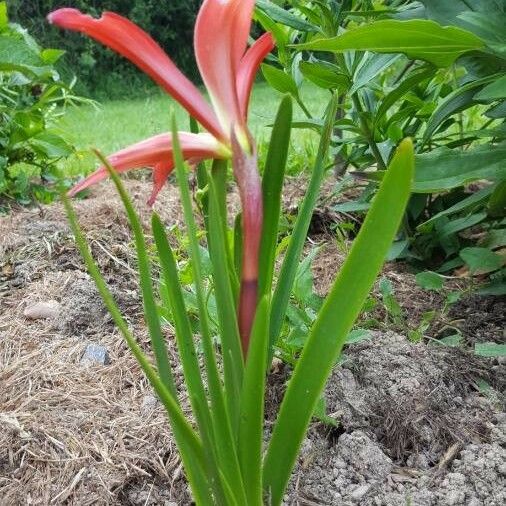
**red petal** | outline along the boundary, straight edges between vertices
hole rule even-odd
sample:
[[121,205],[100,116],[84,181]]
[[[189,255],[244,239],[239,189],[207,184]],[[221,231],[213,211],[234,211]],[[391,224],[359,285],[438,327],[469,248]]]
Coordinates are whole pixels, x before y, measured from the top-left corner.
[[[148,202],[152,203],[173,169],[173,160],[172,139],[170,134],[161,134],[126,148],[108,157],[108,161],[116,171],[121,172],[139,168],[153,168],[154,190]],[[198,134],[179,132],[179,138],[184,158],[201,160],[209,158],[222,158],[227,155],[222,151],[217,140],[209,134]],[[69,196],[74,196],[79,192],[107,178],[108,173],[105,167],[101,167],[72,188],[69,192]]]
[[275,42],[271,33],[265,33],[251,46],[241,60],[239,69],[236,80],[237,91],[242,115],[246,118],[248,113],[248,109],[250,97],[256,74],[261,63],[267,55],[275,46]]
[[249,35],[255,0],[204,0],[196,21],[195,32],[195,52],[199,68],[203,79],[209,92],[222,126],[227,134],[231,132],[232,125],[245,126],[245,117],[241,114],[236,85],[236,76],[239,69],[241,59],[245,52]]
[[174,168],[174,164],[173,161],[164,161],[159,163],[154,167],[153,174],[153,189],[150,197],[147,203],[149,207],[152,207],[158,195],[171,173]]
[[214,112],[191,81],[185,77],[163,50],[148,34],[127,19],[112,12],[105,12],[99,20],[81,13],[78,9],[64,8],[52,12],[48,17],[49,22],[66,29],[81,32],[102,43],[127,58],[147,74],[188,110],[206,129],[220,139],[224,138],[223,131]]

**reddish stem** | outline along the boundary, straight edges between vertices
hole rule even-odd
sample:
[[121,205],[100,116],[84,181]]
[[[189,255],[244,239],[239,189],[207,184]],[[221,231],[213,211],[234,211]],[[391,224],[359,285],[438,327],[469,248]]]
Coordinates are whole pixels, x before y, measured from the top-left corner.
[[240,290],[238,314],[238,320],[244,360],[247,356],[251,332],[258,302],[258,291],[259,257],[263,218],[262,186],[258,168],[256,152],[250,154],[245,152],[236,139],[232,134],[233,160],[234,174],[238,185],[242,207],[243,243],[241,285]]

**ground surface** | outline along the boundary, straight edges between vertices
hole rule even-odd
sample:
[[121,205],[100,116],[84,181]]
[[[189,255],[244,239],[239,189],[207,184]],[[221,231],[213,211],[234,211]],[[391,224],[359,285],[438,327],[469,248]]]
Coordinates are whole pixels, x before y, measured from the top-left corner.
[[[0,505],[93,504],[162,505],[190,503],[179,460],[161,408],[106,313],[74,247],[60,204],[38,210],[18,211],[0,221]],[[329,413],[341,422],[337,429],[315,422],[308,435],[286,497],[287,504],[316,505],[447,505],[498,506],[506,503],[506,418],[503,410],[504,364],[492,359],[480,359],[466,351],[477,341],[504,342],[504,300],[471,298],[452,308],[451,325],[458,325],[465,338],[465,349],[409,343],[399,326],[392,333],[380,307],[373,316],[387,323],[370,340],[346,347],[343,364],[335,370],[325,392]],[[129,235],[123,213],[109,184],[105,184],[90,199],[76,203],[83,227],[110,286],[136,335],[147,348],[147,337],[142,320]],[[441,295],[421,291],[405,268],[388,265],[383,274],[391,281],[406,316],[407,326],[415,327],[422,313],[441,304]],[[320,253],[314,267],[317,290],[323,295],[344,255],[330,240]],[[282,366],[271,374],[267,409],[272,420],[289,372]],[[156,206],[167,225],[180,221],[178,203],[173,192],[165,190]],[[132,180],[128,184],[147,223],[148,215],[144,203],[150,184]],[[106,347],[108,355],[103,365],[81,359],[90,343]],[[285,207],[290,208],[300,194],[300,183],[287,189]],[[444,322],[436,322],[429,333],[438,338]],[[312,242],[321,242],[321,227],[317,226]],[[175,355],[176,376],[181,379]]]

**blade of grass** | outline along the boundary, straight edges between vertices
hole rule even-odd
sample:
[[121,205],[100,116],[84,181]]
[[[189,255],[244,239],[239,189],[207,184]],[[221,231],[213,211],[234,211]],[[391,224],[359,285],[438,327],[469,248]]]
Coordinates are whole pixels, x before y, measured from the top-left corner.
[[238,444],[242,474],[244,479],[249,506],[262,506],[262,453],[264,410],[264,401],[266,374],[268,337],[268,321],[269,309],[268,298],[264,297],[259,303],[252,328],[249,351],[247,359],[241,396],[241,408]]
[[290,140],[293,112],[292,101],[290,95],[285,95],[279,107],[272,131],[264,172],[262,183],[264,215],[259,265],[260,269],[259,276],[259,298],[271,292],[279,225],[281,206],[281,197]]
[[301,443],[327,379],[339,355],[348,334],[362,307],[385,260],[386,255],[401,222],[410,194],[414,170],[414,155],[412,141],[406,140],[401,143],[386,174],[348,257],[339,274],[315,322],[293,374],[284,397],[265,459],[263,474],[265,492],[270,495],[273,506],[280,504]]
[[212,408],[212,423],[215,439],[214,444],[217,456],[224,474],[239,503],[246,497],[240,471],[239,460],[235,446],[231,420],[226,406],[210,331],[202,273],[202,262],[198,239],[197,226],[194,217],[189,186],[174,115],[172,122],[172,131],[174,158],[177,178],[189,240],[189,250],[194,276],[194,284],[199,310],[199,322],[201,331],[206,371],[207,375]]
[[320,189],[324,175],[325,163],[328,152],[338,105],[338,97],[335,93],[326,111],[326,118],[322,133],[316,161],[307,191],[299,210],[298,216],[293,229],[292,236],[283,261],[278,281],[272,298],[270,326],[269,363],[272,359],[275,343],[280,333],[288,305],[300,258]]
[[134,235],[138,264],[145,319],[147,324],[160,378],[177,400],[177,394],[168,358],[167,349],[164,336],[162,332],[158,313],[152,286],[150,264],[145,240],[141,224],[130,198],[119,177],[108,161],[100,152],[96,151],[97,156],[106,168],[117,189],[125,209],[131,229]]
[[204,470],[205,462],[202,444],[197,435],[185,417],[172,393],[161,380],[131,333],[104,280],[92,256],[85,238],[79,226],[76,214],[63,190],[61,197],[79,250],[87,268],[96,285],[105,305],[128,346],[167,411],[181,455],[185,469],[194,497],[198,504],[214,505]]

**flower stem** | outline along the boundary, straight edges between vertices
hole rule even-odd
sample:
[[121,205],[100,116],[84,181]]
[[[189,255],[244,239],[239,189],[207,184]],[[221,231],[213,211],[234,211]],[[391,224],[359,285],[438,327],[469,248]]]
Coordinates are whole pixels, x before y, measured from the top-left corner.
[[233,149],[233,165],[234,173],[239,189],[242,207],[243,233],[242,267],[238,313],[238,321],[244,360],[248,352],[251,331],[257,307],[258,299],[259,258],[263,219],[262,185],[258,169],[256,151],[251,154],[246,153],[233,135],[232,143]]

